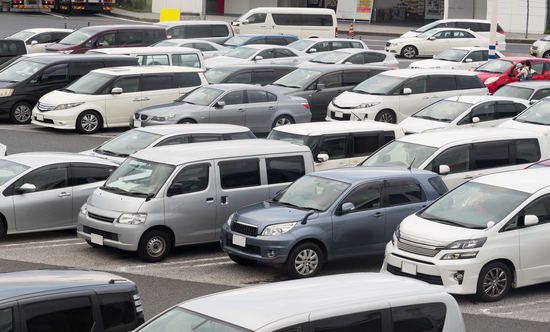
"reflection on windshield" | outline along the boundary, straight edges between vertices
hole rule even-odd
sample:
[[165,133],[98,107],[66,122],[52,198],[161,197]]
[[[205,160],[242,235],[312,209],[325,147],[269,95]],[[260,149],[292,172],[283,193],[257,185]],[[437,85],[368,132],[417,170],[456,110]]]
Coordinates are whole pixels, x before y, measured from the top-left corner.
[[406,78],[379,74],[367,79],[358,85],[352,90],[353,92],[364,93],[379,95],[387,95],[393,92],[397,87],[403,83]]
[[477,68],[475,71],[480,72],[498,73],[501,74],[507,71],[510,67],[514,65],[514,63],[510,61],[498,59],[497,59],[490,61]]
[[77,30],[68,35],[59,42],[60,44],[67,45],[79,45],[83,43],[85,41],[92,35],[92,31],[87,31]]
[[187,95],[182,99],[178,101],[190,104],[205,106],[212,104],[214,100],[216,100],[223,92],[223,90],[207,87],[202,87],[193,91]]
[[287,87],[296,88],[300,88],[304,87],[308,84],[314,79],[320,76],[321,72],[313,70],[305,69],[297,69],[293,71],[282,77],[273,83],[273,85]]
[[505,85],[500,88],[495,92],[493,94],[494,96],[498,96],[511,97],[523,99],[528,100],[532,93],[533,93],[533,89],[527,88],[508,85]]
[[450,123],[470,107],[473,105],[469,103],[447,100],[441,100],[430,105],[418,112],[413,115],[412,117],[443,122]]
[[343,182],[315,176],[307,175],[297,180],[292,184],[279,196],[275,199],[281,204],[299,208],[316,210],[317,211],[326,211],[350,185],[350,184]]
[[132,129],[112,139],[94,150],[97,153],[108,155],[112,155],[120,157],[127,157],[132,154],[147,147],[160,137],[162,135],[147,132],[137,129]]
[[238,327],[230,325],[226,323],[207,316],[197,314],[179,307],[176,307],[162,314],[136,331],[141,332],[214,332],[237,332],[248,331]]
[[213,68],[206,71],[205,74],[207,81],[211,84],[216,84],[221,82],[234,71],[230,69]]
[[306,140],[308,136],[301,135],[289,133],[281,131],[280,131],[275,128],[270,133],[267,137],[267,139],[278,140],[289,142],[295,144],[302,145],[306,145]]
[[469,51],[457,49],[448,49],[434,56],[434,59],[447,61],[458,62],[462,61],[462,60],[465,56],[469,54]]
[[543,100],[531,106],[525,110],[519,115],[515,119],[516,121],[521,122],[536,124],[545,125],[550,125],[550,101]]
[[81,94],[86,94],[91,95],[101,93],[100,89],[104,87],[113,77],[109,75],[107,75],[96,73],[89,73],[71,84],[62,90],[63,91]]
[[27,60],[25,61],[19,61],[15,62],[10,66],[4,68],[0,73],[0,81],[12,82],[13,83],[22,81],[27,79],[46,66],[45,64]]
[[412,163],[412,168],[417,168],[436,152],[437,148],[411,143],[399,141],[394,141],[386,145],[371,156],[360,165],[365,166],[381,167],[392,166],[410,167]]
[[336,51],[332,51],[334,52],[328,52],[317,56],[309,62],[320,63],[331,64],[335,64],[344,59],[349,55],[349,53]]
[[251,38],[252,37],[237,36],[233,36],[235,37],[232,37],[226,41],[224,43],[225,46],[238,46],[243,44]]
[[228,52],[224,54],[224,56],[242,59],[247,59],[249,58],[258,51],[258,50],[254,48],[243,47],[239,47],[235,49]]
[[7,160],[3,159],[0,159],[0,186],[4,184],[18,175],[30,168],[24,165]]

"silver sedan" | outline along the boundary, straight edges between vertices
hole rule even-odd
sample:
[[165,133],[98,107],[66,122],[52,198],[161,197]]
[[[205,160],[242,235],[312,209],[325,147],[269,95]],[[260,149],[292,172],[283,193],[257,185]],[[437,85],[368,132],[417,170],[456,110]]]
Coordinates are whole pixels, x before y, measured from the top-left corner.
[[199,88],[170,104],[146,108],[136,112],[130,122],[131,127],[181,123],[223,123],[248,126],[252,132],[267,133],[274,127],[288,124],[310,122],[311,114],[307,100],[301,97],[287,96],[256,85],[240,84],[215,84]]

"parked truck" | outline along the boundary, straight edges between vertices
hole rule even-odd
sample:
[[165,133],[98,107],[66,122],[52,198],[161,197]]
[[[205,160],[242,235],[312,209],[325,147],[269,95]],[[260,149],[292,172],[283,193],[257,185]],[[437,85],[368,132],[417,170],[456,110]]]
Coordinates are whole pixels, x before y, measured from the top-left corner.
[[3,5],[1,6],[4,11],[35,11],[50,10],[53,6],[55,0],[1,0],[0,3]]
[[115,3],[115,0],[51,0],[54,2],[53,6],[52,11],[68,14],[78,11],[79,12],[106,13],[109,13],[112,9]]

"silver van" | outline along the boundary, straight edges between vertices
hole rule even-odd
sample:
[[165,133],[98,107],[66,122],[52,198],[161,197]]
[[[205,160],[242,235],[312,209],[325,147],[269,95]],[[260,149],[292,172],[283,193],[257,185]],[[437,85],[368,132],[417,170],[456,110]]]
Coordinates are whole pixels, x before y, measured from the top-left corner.
[[164,259],[169,253],[172,247],[191,244],[217,242],[220,236],[221,226],[233,212],[246,205],[268,199],[303,175],[314,170],[312,152],[307,146],[278,141],[259,139],[212,142],[154,148],[139,151],[131,156],[111,175],[103,186],[95,190],[81,209],[78,219],[77,232],[79,237],[84,238],[91,246],[108,246],[130,251],[136,251],[143,260],[152,262]]

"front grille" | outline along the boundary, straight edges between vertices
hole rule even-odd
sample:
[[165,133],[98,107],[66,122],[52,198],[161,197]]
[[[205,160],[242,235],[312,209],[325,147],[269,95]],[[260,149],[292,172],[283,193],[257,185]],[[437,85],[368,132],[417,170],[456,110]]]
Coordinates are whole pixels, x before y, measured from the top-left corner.
[[93,219],[104,222],[113,223],[115,219],[116,218],[114,218],[103,216],[88,212],[88,216]]
[[342,106],[337,104],[333,102],[333,105],[338,108],[341,109],[354,109],[358,107],[356,106]]
[[238,250],[244,252],[255,255],[261,256],[261,248],[257,246],[249,245],[248,244],[244,247],[238,246],[232,243],[232,237],[228,236],[226,242],[226,244],[230,247]]
[[397,244],[398,249],[415,254],[423,256],[432,257],[436,256],[444,247],[438,247],[420,243],[416,242],[406,239],[401,235],[398,239]]
[[106,231],[101,230],[94,228],[86,226],[83,226],[83,232],[87,234],[91,234],[92,233],[103,236],[104,239],[110,239],[108,240],[118,241],[118,234]]
[[350,114],[344,113],[343,112],[342,117],[336,117],[334,111],[331,111],[330,114],[331,119],[342,121],[345,121],[350,120],[351,116]]
[[37,107],[37,109],[43,112],[51,111],[55,109],[58,106],[56,105],[46,104],[38,102]]
[[35,117],[34,116],[35,121],[47,123],[52,124],[54,124],[54,121],[50,119],[47,119],[39,120]]
[[394,275],[407,277],[412,278],[426,282],[435,285],[443,285],[443,283],[441,277],[439,276],[430,275],[426,274],[418,273],[415,275],[405,273],[401,271],[401,268],[388,264],[387,265],[387,271]]
[[231,230],[237,233],[238,233],[250,236],[257,236],[258,229],[256,226],[250,225],[245,224],[234,221],[231,225]]

